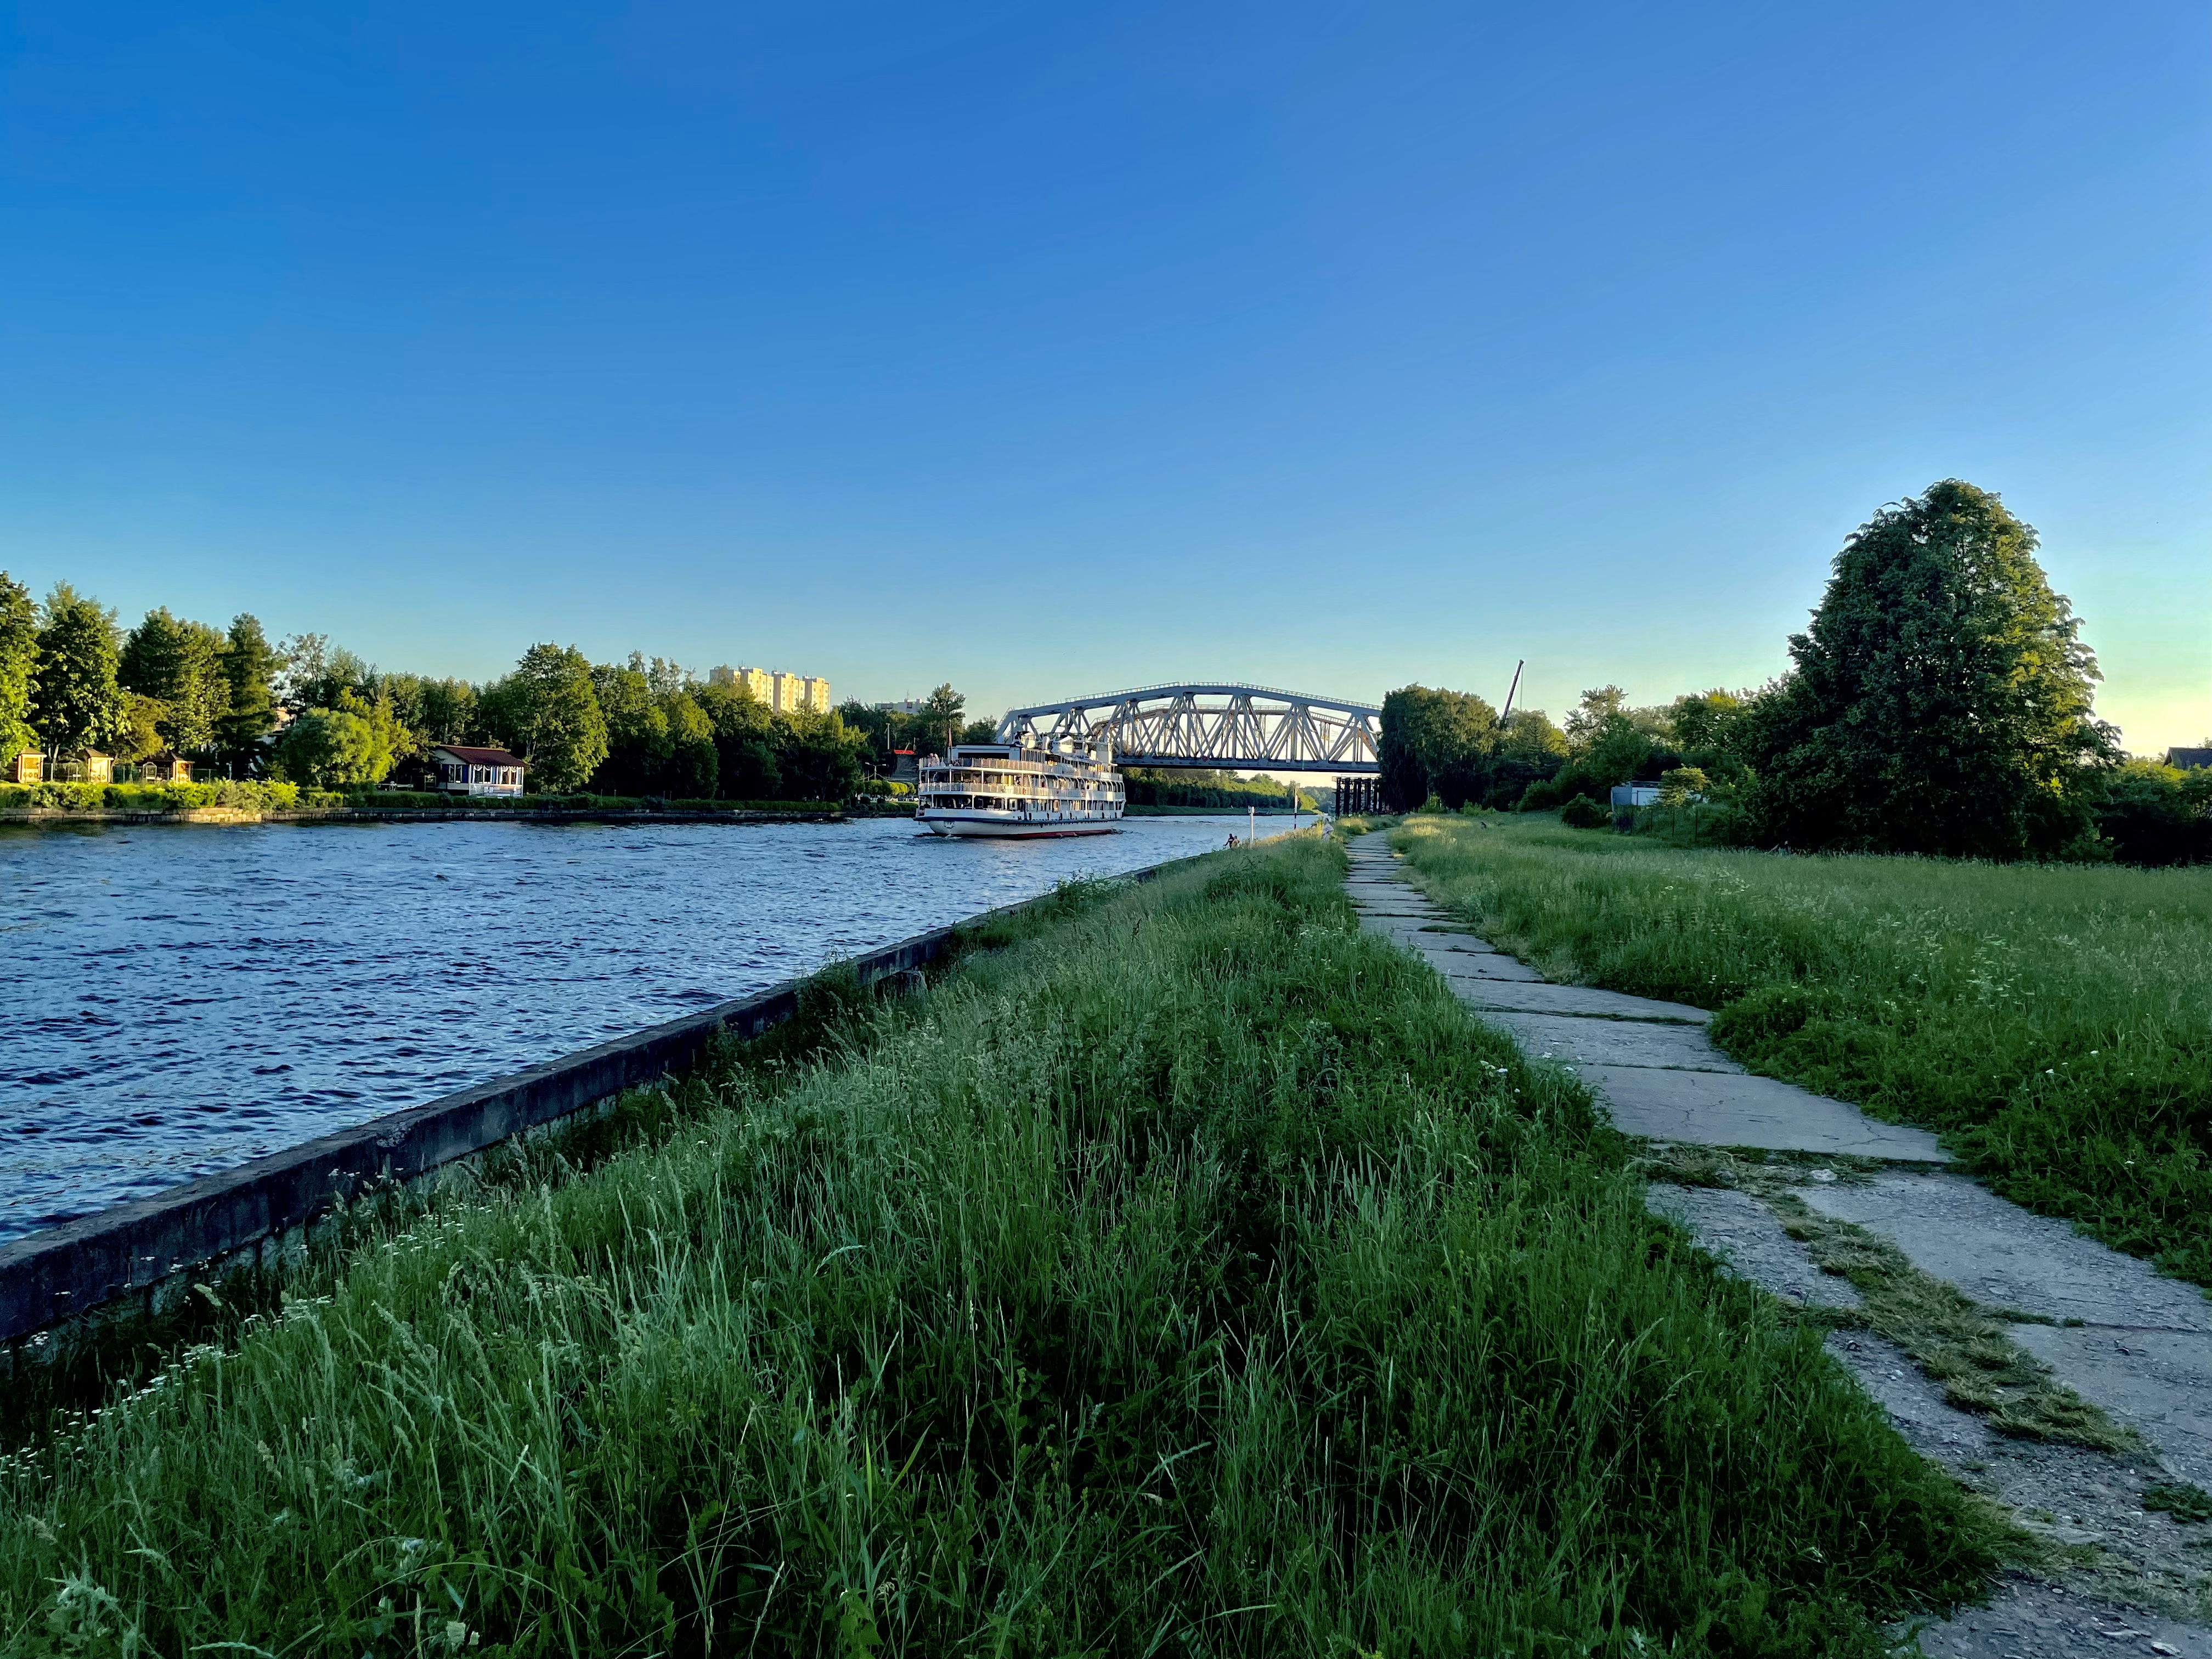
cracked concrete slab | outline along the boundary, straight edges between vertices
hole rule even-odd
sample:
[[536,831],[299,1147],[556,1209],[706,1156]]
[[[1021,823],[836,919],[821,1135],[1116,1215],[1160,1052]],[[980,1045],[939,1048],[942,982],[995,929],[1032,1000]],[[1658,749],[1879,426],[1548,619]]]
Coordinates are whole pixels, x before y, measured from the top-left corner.
[[1466,978],[1534,983],[1546,982],[1543,975],[1531,967],[1502,953],[1472,955],[1437,951],[1432,952],[1418,944],[1413,947],[1449,980]]
[[1733,1273],[1790,1300],[1805,1304],[1856,1309],[1863,1304],[1860,1293],[1848,1281],[1820,1270],[1803,1245],[1788,1237],[1778,1217],[1756,1196],[1730,1188],[1682,1187],[1656,1182],[1646,1189],[1646,1206],[1685,1225],[1702,1247],[1722,1260]]
[[1577,986],[1480,980],[1466,976],[1449,981],[1462,1000],[1478,1010],[1495,1010],[1703,1024],[1711,1018],[1707,1010]]
[[1741,1073],[1743,1069],[1722,1054],[1699,1028],[1679,1024],[1495,1012],[1486,1014],[1486,1019],[1512,1032],[1532,1057],[1589,1064],[1663,1067]]
[[2183,1332],[2142,1332],[2024,1324],[2010,1327],[2008,1333],[2017,1344],[2050,1365],[2058,1379],[2141,1436],[2178,1479],[2212,1490],[2212,1335]]
[[1821,1212],[1867,1228],[1893,1243],[1921,1269],[1950,1282],[1985,1306],[2087,1323],[2212,1334],[2212,1303],[2196,1285],[2161,1276],[2147,1262],[2123,1255],[2075,1231],[2069,1223],[2028,1212],[1964,1176],[1892,1171],[1866,1184],[1803,1190],[1799,1196]]
[[1935,1136],[1924,1130],[1884,1124],[1867,1117],[1852,1106],[1771,1079],[1752,1075],[1585,1064],[1577,1071],[1607,1102],[1615,1127],[1630,1134],[1667,1142],[1808,1152],[1903,1161],[1942,1163],[1948,1160]]

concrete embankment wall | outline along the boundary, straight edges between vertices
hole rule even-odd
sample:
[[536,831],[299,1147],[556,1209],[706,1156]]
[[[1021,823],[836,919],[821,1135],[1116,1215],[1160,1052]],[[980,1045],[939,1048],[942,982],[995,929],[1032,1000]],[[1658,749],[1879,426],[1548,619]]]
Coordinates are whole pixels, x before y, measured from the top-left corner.
[[[718,1036],[751,1037],[794,1016],[802,981],[794,981],[334,1133],[143,1200],[116,1206],[0,1246],[0,1356],[48,1347],[40,1334],[86,1322],[162,1312],[200,1283],[251,1268],[275,1269],[302,1249],[311,1227],[345,1201],[424,1178],[519,1134],[548,1127],[693,1063]],[[916,969],[948,954],[963,932],[1041,902],[1030,899],[864,954],[846,963],[865,985]],[[1126,878],[1149,880],[1182,859],[1131,872]]]

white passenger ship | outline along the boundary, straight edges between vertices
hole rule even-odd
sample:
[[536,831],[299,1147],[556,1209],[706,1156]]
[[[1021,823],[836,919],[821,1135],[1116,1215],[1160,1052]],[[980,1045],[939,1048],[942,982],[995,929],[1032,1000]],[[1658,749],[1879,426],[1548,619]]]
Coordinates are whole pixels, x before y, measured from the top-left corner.
[[932,756],[920,762],[916,820],[939,836],[1037,839],[1112,832],[1124,812],[1125,792],[1121,777],[1112,763],[1110,742],[1101,744],[1095,756],[1009,744],[969,744],[954,747],[948,760]]

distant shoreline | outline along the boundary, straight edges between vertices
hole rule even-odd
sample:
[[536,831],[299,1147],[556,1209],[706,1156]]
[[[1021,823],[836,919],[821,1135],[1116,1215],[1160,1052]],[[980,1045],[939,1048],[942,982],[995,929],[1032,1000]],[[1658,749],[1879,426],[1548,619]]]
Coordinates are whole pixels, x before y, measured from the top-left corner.
[[[276,823],[516,822],[818,823],[910,815],[912,808],[795,806],[790,810],[568,806],[437,807],[337,806],[265,809],[210,805],[169,810],[38,808],[0,808],[0,825],[64,828],[76,826],[226,826]],[[1234,807],[1231,806],[1133,805],[1124,809],[1127,817],[1182,817],[1293,816],[1288,806]],[[1298,816],[1316,817],[1312,808],[1303,808]]]
[[212,805],[167,811],[121,809],[95,810],[21,808],[0,809],[0,823],[37,827],[82,825],[228,825],[270,823],[481,822],[484,821],[798,823],[835,822],[856,817],[890,815],[816,807],[787,811],[575,807],[461,807],[435,808],[351,807],[259,809]]

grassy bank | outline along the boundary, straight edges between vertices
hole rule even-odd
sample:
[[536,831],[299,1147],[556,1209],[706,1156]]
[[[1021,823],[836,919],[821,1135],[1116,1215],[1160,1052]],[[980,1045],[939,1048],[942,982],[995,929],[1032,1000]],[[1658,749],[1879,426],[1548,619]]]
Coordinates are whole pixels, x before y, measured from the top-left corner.
[[1565,978],[1721,1010],[1711,1029],[1721,1045],[1753,1069],[1863,1104],[1880,1115],[1936,1127],[1968,1164],[2015,1201],[2084,1223],[2101,1238],[2204,1285],[2212,1281],[2212,871],[1963,864],[1906,858],[1807,857],[1677,848],[1527,817],[1484,826],[1413,818],[1395,835],[1424,886],[1509,948]]
[[1144,889],[1073,893],[913,998],[854,1000],[805,1049],[731,1060],[653,1139],[557,1182],[540,1167],[365,1243],[320,1291],[0,1468],[0,1652],[1064,1654],[1880,1653],[1866,1614],[1969,1589],[1990,1564],[1979,1522],[1800,1328],[1649,1217],[1583,1096],[1477,1025],[1425,967],[1352,928],[1335,851],[1310,838],[1201,860]]

